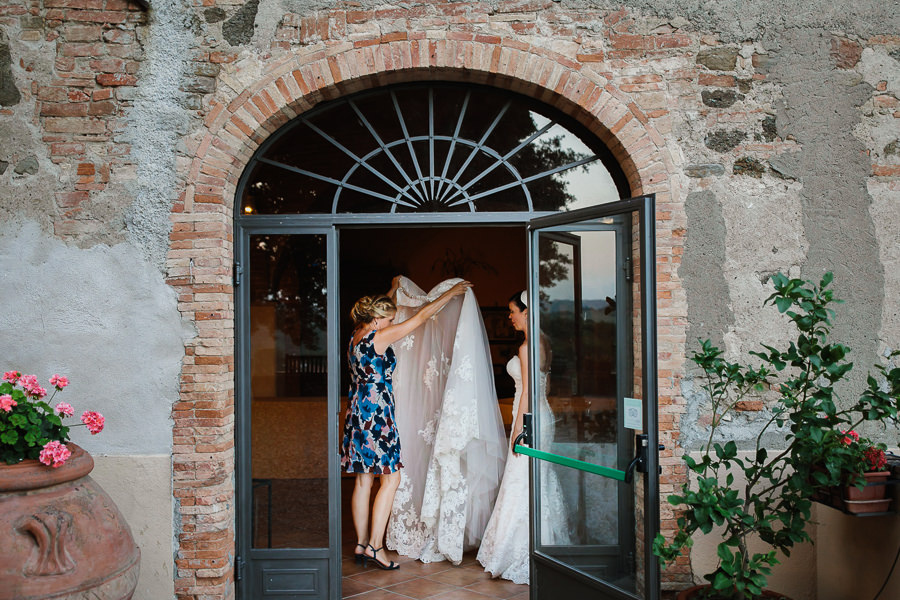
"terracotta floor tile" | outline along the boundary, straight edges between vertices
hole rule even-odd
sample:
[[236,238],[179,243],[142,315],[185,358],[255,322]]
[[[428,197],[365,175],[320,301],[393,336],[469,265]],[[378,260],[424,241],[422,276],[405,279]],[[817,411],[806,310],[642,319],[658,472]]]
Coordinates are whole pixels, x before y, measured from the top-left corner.
[[377,589],[370,592],[364,593],[354,597],[352,600],[410,600],[409,596],[397,594],[384,589]]
[[460,569],[451,563],[446,561],[431,563],[424,563],[416,561],[410,564],[410,568],[414,569],[417,575],[425,577],[440,573]]
[[463,567],[459,567],[428,575],[427,579],[434,581],[459,587],[464,587],[483,580],[489,577],[487,573],[476,571],[475,569]]
[[514,583],[510,581],[501,579],[489,579],[491,580],[482,581],[466,586],[465,589],[473,591],[489,596],[506,599],[518,594],[527,588],[523,585]]
[[371,591],[377,588],[364,582],[352,579],[345,576],[342,580],[342,598],[349,598],[365,592]]
[[463,588],[458,588],[454,590],[440,594],[429,599],[430,600],[491,600],[492,596],[488,596]]
[[366,571],[366,567],[365,567],[360,564],[356,564],[354,558],[345,558],[342,562],[342,576],[346,577],[354,575]]
[[387,571],[368,566],[365,571],[354,575],[350,578],[378,587],[386,587],[411,580],[417,577],[415,573],[402,567],[399,569]]
[[412,597],[412,598],[421,599],[429,598],[438,594],[456,589],[456,586],[449,585],[425,579],[415,579],[386,588],[390,591]]

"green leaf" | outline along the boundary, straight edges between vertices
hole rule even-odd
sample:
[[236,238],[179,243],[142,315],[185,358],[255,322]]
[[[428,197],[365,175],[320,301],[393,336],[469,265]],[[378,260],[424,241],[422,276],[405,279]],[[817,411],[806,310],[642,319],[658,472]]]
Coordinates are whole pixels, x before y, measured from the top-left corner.
[[717,553],[720,559],[728,562],[732,562],[733,554],[726,543],[720,543],[717,548]]
[[793,303],[792,299],[783,297],[775,297],[775,304],[780,313],[783,313],[788,310]]
[[732,582],[730,578],[728,578],[724,572],[720,571],[716,573],[712,582],[712,587],[717,590],[721,591],[732,587]]

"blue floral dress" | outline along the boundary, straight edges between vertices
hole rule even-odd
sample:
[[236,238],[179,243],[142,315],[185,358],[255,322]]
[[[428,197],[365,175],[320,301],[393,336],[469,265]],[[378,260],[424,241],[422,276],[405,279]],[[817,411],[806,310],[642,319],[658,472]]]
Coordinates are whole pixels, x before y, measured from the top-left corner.
[[396,361],[393,349],[389,346],[383,355],[376,354],[373,342],[375,329],[362,338],[355,346],[351,344],[348,353],[348,360],[351,377],[348,408],[346,413],[341,450],[341,463],[344,470],[351,473],[389,474],[398,471],[402,466],[400,459],[400,442],[394,416],[394,404],[392,376]]

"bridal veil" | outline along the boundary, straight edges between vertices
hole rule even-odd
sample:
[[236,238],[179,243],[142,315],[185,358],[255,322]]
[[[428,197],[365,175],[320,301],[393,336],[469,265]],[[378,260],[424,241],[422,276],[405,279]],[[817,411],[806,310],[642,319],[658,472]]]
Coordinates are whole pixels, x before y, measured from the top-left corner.
[[[427,562],[445,560],[460,563],[464,551],[478,546],[494,505],[506,459],[506,438],[498,405],[486,332],[474,293],[470,288],[463,296],[452,299],[439,313],[394,346],[398,361],[393,376],[397,424],[402,445],[401,483],[395,496],[386,539],[387,546],[404,555]],[[398,308],[395,323],[406,321],[425,304],[436,298],[460,280],[452,279],[442,282],[427,293],[403,276],[396,298]]]

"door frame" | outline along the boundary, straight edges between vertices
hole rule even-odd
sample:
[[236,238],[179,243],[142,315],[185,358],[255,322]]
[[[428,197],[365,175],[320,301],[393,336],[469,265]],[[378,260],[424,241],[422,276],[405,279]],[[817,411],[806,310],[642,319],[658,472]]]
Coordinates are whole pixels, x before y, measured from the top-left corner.
[[340,384],[339,361],[337,333],[339,329],[338,231],[336,227],[323,224],[312,224],[296,219],[235,219],[233,281],[235,293],[235,422],[236,552],[235,563],[236,596],[244,598],[255,598],[258,587],[257,574],[254,569],[257,560],[284,560],[291,563],[300,560],[326,560],[328,567],[326,578],[329,600],[339,600],[341,587],[341,544],[340,515],[329,515],[329,547],[325,549],[299,549],[253,548],[252,536],[253,502],[251,450],[252,400],[250,358],[250,304],[248,278],[250,241],[252,235],[324,235],[327,241],[326,254],[327,266],[326,287],[328,291],[327,306],[327,347],[328,363],[327,386],[328,441],[328,499],[329,513],[340,510],[340,464],[338,454],[330,450],[339,446],[338,423],[340,412]]
[[[251,531],[252,482],[250,478],[250,419],[251,381],[249,344],[250,334],[249,289],[245,277],[249,256],[249,239],[251,235],[289,235],[318,234],[327,236],[328,342],[328,380],[329,448],[338,448],[340,420],[340,332],[339,232],[343,228],[506,226],[526,228],[527,245],[532,227],[557,225],[586,218],[641,211],[641,294],[646,304],[651,289],[650,307],[642,309],[641,322],[642,331],[653,335],[642,335],[642,352],[644,357],[652,357],[653,377],[644,376],[644,398],[656,398],[656,364],[655,267],[655,235],[645,235],[649,231],[655,233],[654,194],[565,212],[449,213],[281,215],[236,216],[234,223],[235,355],[235,420],[236,507],[235,572],[237,597],[253,598],[254,577],[247,565],[248,560],[273,556],[290,560],[309,558],[327,558],[330,565],[328,577],[329,600],[339,600],[341,587],[341,525],[339,516],[331,520],[327,553],[314,549],[252,549]],[[644,490],[656,489],[657,493],[645,493],[645,530],[655,532],[659,530],[658,455],[650,451]],[[341,506],[339,457],[335,451],[329,454],[329,505],[332,510]],[[645,564],[655,573],[655,577],[648,576],[648,590],[656,590],[648,598],[655,600],[659,593],[659,564],[646,543]],[[649,402],[644,402],[644,425],[653,440],[658,438],[655,404],[649,415]],[[532,582],[535,560],[559,566],[552,559],[535,554],[532,547]],[[572,577],[587,578],[582,574],[564,567]],[[533,270],[529,251],[529,274]]]
[[[643,477],[643,530],[642,557],[644,566],[643,597],[647,600],[658,600],[660,593],[660,572],[658,558],[652,553],[652,541],[659,529],[659,483],[657,359],[655,193],[610,203],[532,219],[528,225],[529,306],[538,306],[539,275],[538,230],[577,223],[581,221],[626,214],[638,213],[639,241],[637,250],[639,265],[643,426],[643,432],[648,436],[646,455],[640,466]],[[531,599],[543,600],[536,583],[538,569],[545,568],[556,572],[554,576],[573,579],[608,594],[609,598],[633,600],[635,596],[584,574],[536,550],[537,523],[535,482],[538,478],[539,458],[532,456],[529,492],[530,511]],[[528,325],[531,339],[535,339],[531,333],[539,330],[539,311],[529,311]],[[539,365],[539,344],[529,344],[529,364]],[[538,397],[540,384],[536,376],[529,380],[529,393],[532,398]]]

